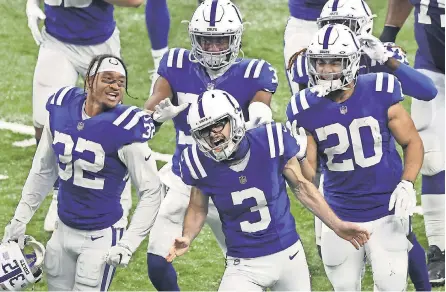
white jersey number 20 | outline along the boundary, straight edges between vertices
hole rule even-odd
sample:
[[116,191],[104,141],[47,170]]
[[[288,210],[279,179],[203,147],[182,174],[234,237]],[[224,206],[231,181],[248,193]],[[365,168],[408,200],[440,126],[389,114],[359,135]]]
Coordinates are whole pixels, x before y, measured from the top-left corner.
[[[382,138],[378,121],[371,116],[363,118],[355,119],[350,124],[348,129],[339,123],[332,124],[315,130],[319,141],[325,141],[329,135],[337,135],[339,142],[336,146],[326,148],[324,152],[327,156],[327,168],[332,171],[350,171],[354,170],[354,166],[353,159],[346,159],[341,162],[333,162],[335,155],[339,155],[345,153],[348,149],[351,145],[353,147],[353,151],[355,163],[363,168],[369,167],[380,162],[383,154],[382,145]],[[364,154],[362,140],[361,142],[360,128],[369,126],[373,139],[373,143],[374,155],[366,158]],[[350,132],[351,140],[353,145],[350,144],[348,137]]]

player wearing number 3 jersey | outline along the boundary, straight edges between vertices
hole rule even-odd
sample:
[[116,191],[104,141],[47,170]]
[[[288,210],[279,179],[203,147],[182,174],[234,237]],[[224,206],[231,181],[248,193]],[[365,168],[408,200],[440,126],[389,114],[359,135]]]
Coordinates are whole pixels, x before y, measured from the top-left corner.
[[[162,199],[161,184],[157,175],[156,163],[146,142],[154,135],[154,125],[149,115],[133,106],[126,106],[119,104],[127,87],[126,70],[121,60],[109,55],[101,55],[91,61],[85,85],[87,91],[74,87],[63,87],[51,96],[47,104],[49,118],[45,125],[41,142],[39,143],[28,178],[23,189],[22,196],[11,222],[5,229],[4,241],[18,239],[24,236],[26,226],[56,180],[59,176],[58,213],[60,219],[47,245],[44,266],[47,276],[49,290],[107,290],[115,272],[114,268],[105,262],[114,265],[122,264],[121,260],[127,263],[133,253],[147,234],[153,224]],[[120,201],[121,193],[126,183],[125,178],[129,173],[140,198],[129,228],[123,236],[123,229],[115,226],[124,213]]]
[[245,130],[243,113],[236,99],[227,92],[219,90],[211,90],[200,96],[197,103],[191,106],[188,118],[195,144],[184,149],[180,162],[182,180],[187,184],[192,186],[189,205],[185,216],[182,237],[177,238],[166,260],[171,261],[177,256],[184,254],[200,231],[207,215],[209,196],[213,200],[221,219],[227,247],[226,269],[218,290],[241,291],[265,291],[267,287],[274,291],[310,291],[309,273],[304,251],[296,229],[295,220],[290,211],[290,201],[286,191],[286,179],[297,199],[308,208],[340,236],[349,241],[358,248],[368,240],[369,235],[366,230],[353,223],[341,221],[332,211],[314,185],[303,177],[301,171],[312,171],[311,167],[302,155],[300,164],[296,156],[301,146],[282,124],[273,122],[262,125],[250,130]]
[[[289,121],[297,121],[298,126],[305,128],[308,134],[308,142],[307,153],[309,161],[316,161],[316,154],[320,157],[324,178],[323,191],[328,204],[341,219],[357,222],[362,226],[366,226],[373,234],[369,242],[362,248],[358,250],[353,249],[330,230],[323,227],[321,238],[321,247],[322,257],[327,275],[335,290],[360,291],[362,269],[365,252],[372,265],[374,283],[379,291],[400,291],[405,290],[407,280],[408,254],[409,243],[405,236],[409,231],[409,216],[413,211],[416,201],[413,185],[423,160],[423,146],[420,138],[409,115],[400,103],[403,99],[400,83],[395,76],[385,73],[358,75],[360,55],[358,40],[348,27],[339,24],[333,25],[329,24],[322,28],[314,38],[307,51],[307,59],[310,81],[313,86],[326,88],[326,94],[323,98],[311,89],[305,89],[294,95],[287,107],[287,116]],[[395,145],[395,141],[403,147],[404,159],[404,169]]]

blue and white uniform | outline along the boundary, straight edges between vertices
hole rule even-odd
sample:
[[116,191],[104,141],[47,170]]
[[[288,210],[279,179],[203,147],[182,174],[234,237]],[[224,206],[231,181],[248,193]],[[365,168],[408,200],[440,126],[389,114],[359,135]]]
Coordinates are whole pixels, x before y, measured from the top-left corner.
[[[166,53],[160,63],[158,74],[169,82],[173,93],[172,104],[177,105],[196,102],[200,94],[209,89],[220,89],[226,91],[235,97],[239,103],[246,118],[249,118],[248,107],[255,94],[259,91],[265,91],[274,93],[278,85],[278,81],[275,69],[265,60],[242,58],[238,59],[220,76],[214,79],[210,78],[205,68],[201,64],[189,61],[190,51],[182,48],[173,48]],[[160,177],[163,183],[168,186],[169,190],[163,202],[154,227],[150,235],[148,252],[163,257],[167,256],[171,242],[181,234],[184,215],[189,202],[190,188],[183,183],[180,178],[180,161],[181,153],[187,146],[195,143],[190,133],[190,126],[187,120],[189,106],[173,119],[176,135],[176,149],[172,161],[160,170]],[[221,230],[221,222],[212,203],[207,220],[222,248],[225,252],[224,239]]]
[[123,209],[120,202],[121,193],[126,183],[125,178],[129,174],[142,201],[138,206],[129,229],[129,236],[136,246],[143,240],[152,225],[161,202],[161,184],[157,175],[156,164],[147,145],[147,141],[154,135],[154,125],[150,116],[133,106],[119,105],[94,117],[88,117],[84,110],[86,94],[82,89],[73,87],[64,87],[51,96],[47,104],[49,118],[34,158],[32,168],[23,189],[22,197],[14,217],[27,224],[59,176],[58,211],[59,219],[56,229],[48,243],[45,260],[45,269],[50,290],[107,290],[113,277],[114,268],[105,264],[104,257],[109,247],[114,246],[123,234],[124,228],[114,228],[123,215]]
[[243,291],[260,290],[267,287],[273,290],[309,290],[310,286],[305,257],[296,229],[295,220],[290,211],[290,201],[287,194],[285,179],[282,173],[287,162],[297,154],[299,147],[294,139],[282,124],[273,122],[247,131],[236,152],[246,151],[246,155],[237,163],[218,162],[206,156],[194,145],[189,146],[183,150],[180,163],[182,179],[185,183],[196,187],[205,195],[211,197],[218,211],[225,236],[227,248],[226,269],[219,291],[237,285],[238,290]]
[[[315,139],[324,177],[323,190],[326,201],[336,214],[343,220],[356,222],[365,227],[373,234],[366,245],[358,251],[325,226],[322,227],[321,250],[327,276],[335,287],[345,287],[349,290],[360,290],[362,266],[365,252],[372,263],[375,284],[383,290],[397,290],[406,287],[408,258],[408,242],[406,238],[407,226],[400,220],[395,218],[392,211],[388,211],[390,196],[402,178],[402,162],[395,145],[395,140],[388,126],[388,111],[391,106],[403,100],[400,83],[395,76],[385,73],[375,74],[359,75],[352,95],[341,104],[326,98],[318,97],[308,89],[294,95],[287,107],[287,117],[290,122],[297,120],[298,125],[304,127]],[[341,275],[350,274],[348,281]]]

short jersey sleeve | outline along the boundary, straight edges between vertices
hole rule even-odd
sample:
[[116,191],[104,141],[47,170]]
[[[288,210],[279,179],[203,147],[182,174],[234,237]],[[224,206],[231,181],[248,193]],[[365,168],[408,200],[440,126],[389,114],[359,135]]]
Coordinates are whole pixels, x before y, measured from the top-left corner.
[[151,115],[135,106],[123,106],[125,109],[117,117],[113,122],[113,125],[117,127],[117,131],[116,135],[120,138],[122,144],[130,144],[136,142],[146,142],[151,139],[154,135],[155,131],[155,126]]
[[251,83],[256,89],[256,91],[265,91],[275,93],[278,85],[278,79],[277,72],[273,66],[266,61],[262,60],[252,59],[249,63],[246,69],[244,74],[244,78],[252,79]]
[[376,78],[375,91],[379,92],[389,96],[389,98],[385,98],[384,101],[387,105],[389,107],[395,104],[404,100],[404,97],[402,91],[401,85],[397,77],[391,74],[381,72],[376,74]]
[[187,185],[192,186],[197,186],[199,182],[200,178],[207,176],[206,173],[203,173],[204,170],[198,157],[194,151],[197,151],[196,145],[192,145],[194,146],[189,146],[184,149],[181,155],[180,164],[180,172],[182,181]]

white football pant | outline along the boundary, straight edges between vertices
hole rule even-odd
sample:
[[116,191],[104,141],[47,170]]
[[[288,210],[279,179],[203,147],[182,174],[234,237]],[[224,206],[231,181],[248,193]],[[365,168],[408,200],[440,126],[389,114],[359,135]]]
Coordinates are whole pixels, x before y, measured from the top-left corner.
[[[189,204],[190,192],[191,188],[183,183],[182,180],[171,171],[172,164],[168,163],[160,169],[159,173],[161,181],[168,187],[167,193],[161,204],[156,220],[152,228],[149,236],[148,253],[156,254],[162,257],[166,257],[170,248],[174,242],[175,238],[181,237],[182,233],[184,217]],[[226,250],[225,238],[222,229],[218,211],[210,198],[208,213],[206,222],[210,227],[215,236],[224,256],[226,254]]]
[[105,263],[105,257],[108,250],[112,245],[113,247],[123,235],[124,229],[116,229],[112,227],[96,231],[91,231],[79,230],[68,227],[59,220],[57,223],[56,228],[47,244],[46,249],[44,265],[44,271],[46,272],[48,288],[49,291],[74,290],[103,291],[107,291],[111,283],[115,270],[114,266],[110,266]]
[[407,237],[409,226],[408,220],[397,219],[393,214],[373,221],[367,222],[359,222],[358,225],[367,229],[371,235],[369,241],[357,251],[351,243],[337,236],[336,233],[323,224],[322,226],[321,249],[324,266],[327,276],[333,286],[335,291],[361,291],[361,276],[365,263],[365,259],[364,255],[366,255],[372,267],[374,284],[376,289],[380,291],[405,291],[407,282],[408,255],[411,245]]
[[268,288],[272,291],[311,291],[310,278],[309,271],[303,247],[300,240],[285,250],[266,256],[255,258],[243,259],[231,257],[226,257],[226,268],[220,284],[219,291],[238,291],[242,292],[249,291],[264,291]]

